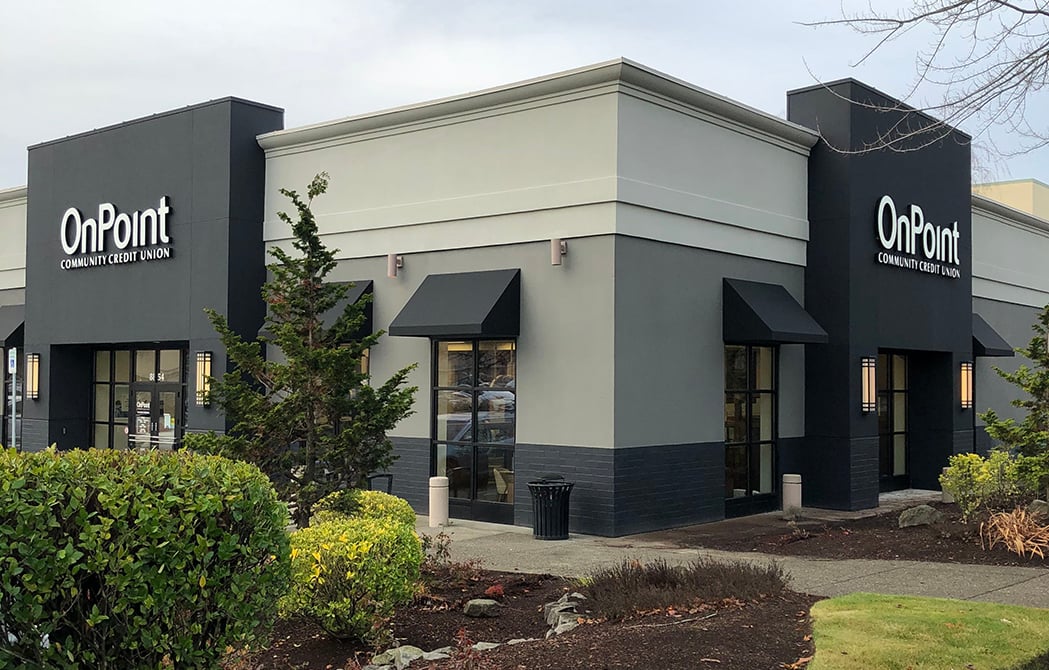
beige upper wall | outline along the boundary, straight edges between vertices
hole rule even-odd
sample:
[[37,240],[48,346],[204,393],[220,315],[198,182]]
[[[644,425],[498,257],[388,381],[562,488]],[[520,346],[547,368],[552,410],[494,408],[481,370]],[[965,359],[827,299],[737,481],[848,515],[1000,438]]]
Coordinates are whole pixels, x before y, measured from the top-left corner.
[[[291,233],[276,215],[288,205],[279,188],[301,189],[322,169],[332,175],[332,191],[315,210],[322,235],[347,258],[603,235],[619,233],[804,266],[807,235],[807,154],[816,137],[811,131],[626,61],[615,61],[483,92],[259,137],[267,156],[266,241],[286,242]],[[615,202],[671,214],[661,226],[638,225],[639,217],[615,218]]]
[[808,235],[807,202],[808,148],[779,141],[751,127],[640,90],[626,89],[620,97],[618,147],[619,201],[649,211],[648,216],[635,209],[618,221],[617,231],[629,235],[796,265],[805,266]]
[[331,178],[331,189],[314,209],[322,236],[346,258],[458,248],[600,234],[613,226],[613,217],[567,210],[614,201],[616,105],[615,93],[606,90],[571,96],[554,104],[523,104],[512,109],[488,110],[469,115],[342,137],[303,150],[283,149],[267,152],[267,175],[265,239],[269,242],[287,240],[291,230],[277,218],[277,212],[288,208],[288,200],[279,194],[280,187],[302,190],[316,172],[327,171]]
[[1049,221],[1049,186],[1035,179],[1024,179],[1020,180],[973,185],[973,192],[986,198],[997,201],[1010,207]]
[[0,291],[11,289],[25,289],[27,205],[27,188],[19,188],[0,190]]

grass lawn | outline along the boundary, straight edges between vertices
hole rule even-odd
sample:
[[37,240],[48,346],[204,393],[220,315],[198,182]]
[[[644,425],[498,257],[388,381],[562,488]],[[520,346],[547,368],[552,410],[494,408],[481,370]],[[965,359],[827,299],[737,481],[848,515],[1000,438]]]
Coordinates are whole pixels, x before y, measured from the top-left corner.
[[887,669],[912,670],[1023,670],[1049,667],[1049,610],[945,599],[864,594],[853,594],[817,602],[811,610],[816,655],[808,670],[856,670]]

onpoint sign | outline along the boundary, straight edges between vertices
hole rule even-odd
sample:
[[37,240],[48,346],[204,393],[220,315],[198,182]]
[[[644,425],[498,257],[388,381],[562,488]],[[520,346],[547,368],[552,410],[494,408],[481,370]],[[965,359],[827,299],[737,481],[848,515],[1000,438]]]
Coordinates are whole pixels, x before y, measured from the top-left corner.
[[[157,207],[129,213],[119,212],[112,203],[100,203],[97,218],[85,218],[77,208],[71,207],[64,212],[60,226],[60,240],[64,253],[71,258],[61,260],[60,266],[63,270],[170,258],[173,250],[168,246],[163,246],[171,243],[168,227],[168,216],[171,212],[167,196],[162,196]],[[113,253],[105,253],[111,241]]]
[[956,220],[951,227],[937,226],[926,220],[922,208],[912,203],[907,214],[899,214],[891,196],[885,194],[878,203],[876,219],[876,230],[879,241],[885,251],[878,252],[877,257],[879,263],[952,278],[960,278],[960,270],[956,266],[960,266],[959,245],[960,236]]

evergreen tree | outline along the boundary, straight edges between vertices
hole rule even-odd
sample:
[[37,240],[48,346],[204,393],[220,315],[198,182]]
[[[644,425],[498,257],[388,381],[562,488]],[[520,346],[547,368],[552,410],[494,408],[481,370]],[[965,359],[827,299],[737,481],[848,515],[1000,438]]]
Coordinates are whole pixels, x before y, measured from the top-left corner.
[[275,262],[268,266],[272,278],[261,289],[268,309],[263,343],[270,343],[282,352],[274,361],[265,359],[262,343],[245,340],[231,330],[225,317],[213,310],[206,310],[226,349],[231,366],[221,380],[212,380],[211,398],[225,413],[230,427],[225,435],[187,435],[186,446],[252,462],[270,477],[285,499],[297,503],[293,519],[301,526],[307,525],[314,503],[332,491],[361,486],[369,473],[386,469],[395,458],[386,433],[410,414],[416,388],[403,386],[414,365],[401,369],[380,386],[373,386],[362,368],[362,357],[381,339],[382,331],[357,338],[353,336],[365,322],[366,295],[355,304],[349,304],[330,328],[324,327],[323,316],[338,305],[351,286],[323,281],[335,265],[335,250],[328,250],[321,241],[311,206],[313,199],[327,191],[328,175],[322,172],[311,181],[304,202],[296,191],[280,189],[296,208],[297,221],[282,211],[277,215],[292,228],[295,256],[275,247],[269,251]]
[[1049,306],[1047,304],[1032,327],[1035,333],[1026,348],[1020,348],[1016,350],[1033,363],[1032,367],[1022,364],[1011,374],[996,367],[995,371],[1003,378],[1020,388],[1024,393],[1023,397],[1013,400],[1011,404],[1026,411],[1020,423],[1011,418],[1002,420],[992,408],[980,415],[986,426],[987,433],[999,443],[1001,448],[1020,455],[1017,460],[1018,473],[1032,491],[1049,491],[1049,338]]
[[1035,333],[1026,348],[1018,348],[1017,352],[1032,362],[1032,367],[1022,364],[1012,374],[995,367],[996,374],[1023,390],[1024,396],[1010,402],[1014,406],[1024,410],[1026,414],[1019,423],[1012,419],[1000,419],[994,410],[990,409],[979,417],[985,422],[988,434],[1007,449],[1017,451],[1026,456],[1049,456],[1049,339],[1049,304],[1042,311],[1032,328]]

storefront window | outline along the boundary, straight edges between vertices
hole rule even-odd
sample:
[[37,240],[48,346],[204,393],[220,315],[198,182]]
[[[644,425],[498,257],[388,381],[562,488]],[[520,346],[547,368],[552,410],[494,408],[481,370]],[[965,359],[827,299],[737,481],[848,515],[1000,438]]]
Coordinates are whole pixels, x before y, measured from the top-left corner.
[[450,496],[454,499],[473,500],[501,503],[513,503],[513,459],[516,430],[516,346],[513,340],[466,341],[439,341],[434,343],[434,367],[432,449],[435,474],[449,477]]
[[92,422],[93,447],[124,449],[129,447],[170,449],[177,448],[181,440],[184,410],[184,351],[175,348],[151,349],[99,350],[95,352]]
[[726,498],[735,499],[775,493],[775,449],[777,420],[775,348],[740,345],[725,345],[725,431],[726,453]]

